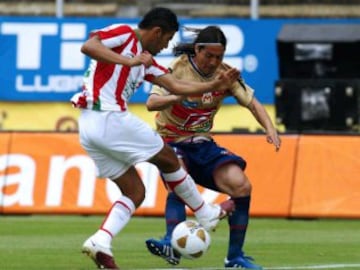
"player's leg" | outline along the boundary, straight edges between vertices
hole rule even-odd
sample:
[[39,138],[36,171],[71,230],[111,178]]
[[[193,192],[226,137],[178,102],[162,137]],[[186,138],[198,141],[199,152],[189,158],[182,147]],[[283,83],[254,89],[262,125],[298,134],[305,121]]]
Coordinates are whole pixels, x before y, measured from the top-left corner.
[[162,150],[149,161],[157,166],[162,173],[163,178],[169,190],[175,192],[177,196],[187,204],[187,205],[194,213],[199,222],[203,225],[206,230],[215,230],[219,220],[224,217],[233,210],[234,206],[233,201],[226,201],[220,205],[206,204],[199,192],[194,181],[188,173],[181,167],[176,155],[172,148],[169,145],[165,144]]
[[[121,195],[115,200],[106,217],[97,232],[88,238],[83,245],[82,251],[91,257],[99,268],[114,269],[118,269],[114,261],[111,246],[112,239],[125,227],[135,210],[141,203],[145,196],[145,187],[133,164],[143,161],[152,156],[162,148],[162,139],[158,136],[159,145],[152,145],[152,141],[146,141],[152,139],[152,130],[140,120],[128,113],[114,112],[97,112],[85,110],[79,119],[80,142],[89,155],[94,161],[97,171],[98,177],[112,179],[119,189]],[[139,143],[143,145],[139,149]]]
[[145,197],[145,187],[134,166],[131,166],[126,173],[119,177],[113,180],[113,181],[119,188],[122,194],[113,204],[103,222],[100,228],[95,236],[100,236],[97,238],[103,246],[110,247],[113,237],[117,235],[126,225],[130,219],[136,208],[138,208],[144,199]]
[[82,251],[92,258],[99,268],[114,269],[118,269],[113,257],[111,249],[111,244],[114,237],[126,226],[135,210],[142,202],[145,196],[145,188],[135,168],[132,165],[123,175],[113,180],[120,190],[122,194],[113,204],[97,232],[88,238],[83,245]]
[[[169,263],[173,265],[179,264],[180,260],[180,255],[172,248],[171,243],[171,236],[173,231],[177,224],[178,224],[186,219],[186,214],[185,203],[173,192],[169,192],[167,196],[165,207],[165,219],[166,231],[164,237],[160,239],[151,238],[146,240],[146,245],[149,251],[153,254],[162,258]],[[185,166],[179,156],[179,161],[183,168],[185,168]]]
[[240,166],[236,163],[230,162],[216,168],[214,172],[214,181],[220,191],[229,195],[235,203],[235,211],[228,217],[229,231],[229,241],[227,257],[225,260],[225,267],[241,267],[249,269],[262,269],[260,266],[255,264],[250,257],[245,256],[243,249],[249,221],[249,213],[251,193],[251,185],[249,180]]
[[178,224],[186,219],[186,214],[185,205],[183,201],[173,192],[169,192],[167,197],[165,209],[165,213],[166,231],[165,235],[161,240],[152,238],[146,240],[146,245],[149,251],[153,254],[161,257],[169,263],[173,265],[179,264],[180,260],[180,255],[172,248],[171,243],[171,236],[173,231],[177,224]]
[[[179,263],[180,259],[180,255],[175,252],[170,243],[171,237],[172,232],[177,224],[182,221],[186,219],[185,206],[183,200],[178,197],[174,192],[170,192],[167,198],[166,207],[165,209],[166,227],[167,230],[164,238],[159,240],[152,238],[147,240],[146,243],[148,250],[153,254],[161,257],[171,264],[175,265]],[[187,167],[181,159],[185,153],[176,152],[176,153],[180,159],[179,160],[183,168]],[[197,189],[195,185],[193,187],[188,188],[188,191]]]
[[[164,238],[167,242],[170,242],[172,233],[177,224],[178,224],[186,219],[186,214],[185,203],[173,192],[169,192],[166,201],[165,210],[165,214],[166,232]],[[182,167],[186,169],[186,166],[180,154],[176,152],[179,162]]]
[[[186,163],[189,173],[196,179],[196,183],[204,187],[229,195],[236,205],[235,210],[228,219],[230,232],[229,240],[228,255],[229,259],[238,259],[225,265],[239,267],[244,266],[250,266],[255,269],[259,269],[257,265],[248,263],[248,259],[244,256],[243,247],[249,219],[249,210],[251,191],[251,185],[249,180],[244,173],[246,162],[240,157],[232,153],[226,149],[217,145],[214,141],[209,141],[198,144],[175,145],[177,150],[186,153]],[[241,258],[241,264],[236,266],[236,264]]]
[[173,231],[177,224],[178,224],[186,219],[186,214],[185,205],[183,201],[173,192],[169,192],[168,196],[167,197],[165,210],[166,228],[166,233],[164,237],[165,240],[171,240],[171,236]]

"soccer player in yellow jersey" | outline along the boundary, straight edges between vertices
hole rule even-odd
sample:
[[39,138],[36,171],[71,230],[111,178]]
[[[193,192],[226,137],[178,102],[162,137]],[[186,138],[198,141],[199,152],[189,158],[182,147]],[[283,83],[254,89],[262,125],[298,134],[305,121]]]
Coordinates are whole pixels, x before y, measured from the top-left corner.
[[[147,101],[147,108],[151,111],[159,111],[156,116],[156,122],[157,130],[166,142],[171,145],[177,154],[183,165],[194,179],[196,183],[204,187],[229,195],[235,203],[236,207],[234,212],[228,218],[228,222],[230,231],[228,249],[224,264],[225,268],[262,269],[260,265],[255,264],[252,258],[245,255],[243,249],[248,222],[251,193],[251,184],[245,173],[246,161],[241,157],[216,144],[210,134],[215,116],[221,105],[224,98],[231,96],[242,106],[248,108],[255,118],[265,130],[267,141],[274,145],[276,151],[280,149],[281,142],[278,134],[269,116],[264,108],[255,97],[254,90],[245,83],[243,79],[239,78],[230,89],[223,91],[215,91],[202,94],[182,96],[172,94],[165,89],[154,85]],[[171,64],[169,69],[176,78],[191,81],[205,82],[210,80],[220,72],[230,68],[223,60],[226,47],[226,38],[221,29],[215,26],[210,26],[197,31],[197,35],[193,43],[180,44],[174,48],[174,52],[177,57]],[[185,205],[174,193],[170,192],[167,198],[165,213],[166,221],[166,234],[160,241],[152,238],[146,241],[147,247],[152,254],[159,256],[174,265],[180,263],[180,255],[175,252],[170,244],[171,234],[175,226],[180,222],[186,219]]]

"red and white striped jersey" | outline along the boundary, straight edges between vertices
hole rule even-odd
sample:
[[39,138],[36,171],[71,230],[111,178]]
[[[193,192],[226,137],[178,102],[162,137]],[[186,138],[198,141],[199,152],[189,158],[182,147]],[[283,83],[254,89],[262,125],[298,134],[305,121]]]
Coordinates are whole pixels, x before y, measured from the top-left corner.
[[[135,66],[131,67],[118,64],[112,64],[100,62],[92,59],[84,75],[84,79],[83,83],[82,92],[74,95],[71,100],[75,107],[82,108],[105,111],[127,111],[127,102],[144,80],[151,82],[153,78],[166,74],[168,72],[167,68],[160,66],[154,59],[152,65],[146,69],[144,65]],[[116,24],[102,29],[93,31],[90,36],[97,34],[101,40],[102,44],[111,49],[117,53],[130,58],[140,54],[143,50],[142,46],[134,30],[128,26]]]

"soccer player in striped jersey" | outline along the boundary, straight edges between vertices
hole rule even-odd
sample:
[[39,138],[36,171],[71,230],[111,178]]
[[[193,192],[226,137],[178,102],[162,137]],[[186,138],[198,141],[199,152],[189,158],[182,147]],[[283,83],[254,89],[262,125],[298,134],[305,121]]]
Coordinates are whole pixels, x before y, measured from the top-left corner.
[[[251,184],[245,173],[246,161],[241,157],[216,144],[210,133],[213,126],[214,117],[220,108],[223,100],[229,96],[235,98],[239,105],[248,108],[255,118],[262,126],[266,132],[267,141],[275,146],[275,151],[279,150],[281,142],[277,132],[269,116],[263,106],[257,101],[252,88],[245,83],[241,77],[229,89],[190,95],[173,95],[165,87],[153,86],[147,101],[147,106],[150,111],[159,111],[156,115],[156,122],[157,130],[164,140],[171,145],[176,152],[183,165],[194,179],[196,183],[204,187],[229,195],[235,203],[235,211],[228,217],[229,231],[229,241],[227,255],[225,259],[225,267],[233,268],[262,269],[262,267],[254,263],[249,257],[245,256],[243,248],[249,217],[249,211],[251,192]],[[210,26],[198,31],[194,42],[181,44],[174,48],[176,57],[169,68],[175,77],[189,81],[205,82],[213,79],[218,73],[231,68],[223,62],[226,46],[226,38],[221,29],[215,26]],[[186,219],[185,205],[181,199],[173,192],[168,194],[165,213],[166,223],[166,234],[161,240],[147,239],[146,244],[150,252],[163,258],[171,264],[175,265],[180,262],[180,256],[173,249],[170,244],[171,235],[174,228],[178,223]]]
[[156,165],[162,173],[169,189],[176,193],[193,211],[199,222],[208,230],[214,230],[219,220],[233,210],[234,204],[231,200],[226,201],[221,204],[206,204],[195,186],[194,181],[181,166],[172,148],[163,142],[162,137],[147,124],[128,111],[127,103],[136,90],[145,80],[165,88],[175,94],[198,94],[209,91],[225,89],[235,81],[239,74],[238,69],[232,69],[221,74],[212,80],[204,83],[189,82],[175,78],[168,70],[157,63],[153,57],[168,45],[179,26],[176,15],[170,9],[158,7],[151,10],[140,21],[137,29],[133,29],[126,25],[114,25],[101,29],[92,32],[88,40],[83,44],[81,51],[90,57],[91,61],[88,69],[85,73],[82,92],[74,95],[71,100],[74,106],[81,109],[79,120],[79,131],[80,143],[94,161],[99,177],[111,179],[119,188],[121,195],[113,204],[100,228],[83,243],[82,251],[92,259],[100,269],[118,269],[111,250],[112,239],[126,226],[136,208],[140,206],[145,197],[145,187],[134,165],[140,162],[148,161]]

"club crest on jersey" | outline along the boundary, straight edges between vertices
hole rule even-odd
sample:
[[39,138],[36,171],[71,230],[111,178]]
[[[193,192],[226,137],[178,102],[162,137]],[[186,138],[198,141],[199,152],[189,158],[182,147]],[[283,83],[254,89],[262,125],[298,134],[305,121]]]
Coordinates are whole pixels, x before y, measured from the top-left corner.
[[202,96],[202,103],[205,104],[211,104],[213,102],[213,98],[212,93],[204,93]]

